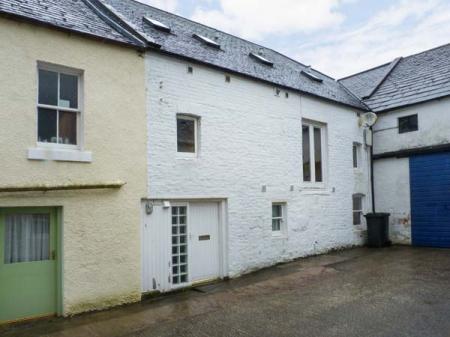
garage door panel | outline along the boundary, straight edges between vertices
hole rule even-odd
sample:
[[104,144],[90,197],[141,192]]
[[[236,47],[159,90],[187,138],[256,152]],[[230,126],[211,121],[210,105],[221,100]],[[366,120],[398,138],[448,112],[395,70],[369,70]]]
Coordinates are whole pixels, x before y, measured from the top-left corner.
[[450,153],[433,154],[416,156],[410,158],[410,175],[411,197],[412,229],[412,239],[413,245],[420,246],[445,247],[450,249]]

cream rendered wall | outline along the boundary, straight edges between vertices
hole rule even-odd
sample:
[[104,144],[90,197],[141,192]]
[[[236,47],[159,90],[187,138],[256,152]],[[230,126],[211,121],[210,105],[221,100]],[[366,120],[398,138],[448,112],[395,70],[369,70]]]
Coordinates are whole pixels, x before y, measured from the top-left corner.
[[[223,197],[227,199],[228,235],[226,239],[229,276],[233,277],[256,269],[303,256],[320,253],[335,248],[361,244],[364,239],[364,229],[352,225],[352,193],[359,192],[368,196],[367,161],[364,162],[362,172],[355,172],[352,163],[352,142],[363,142],[362,131],[358,125],[358,118],[355,110],[289,91],[289,98],[285,98],[285,90],[277,97],[273,86],[238,76],[231,75],[231,82],[227,83],[223,72],[201,65],[193,65],[193,74],[187,74],[188,62],[150,52],[146,56],[147,67],[148,151],[148,194],[150,198],[183,198],[202,197],[206,198]],[[302,184],[302,117],[327,123],[328,129],[328,182],[325,189],[309,190]],[[178,156],[176,138],[176,113],[192,114],[200,117],[199,136],[199,154],[197,158],[185,158]],[[287,235],[282,237],[273,236],[271,228],[271,203],[282,201],[287,202]]]
[[[110,44],[24,23],[0,19],[0,75],[0,117],[2,128],[0,135],[1,168],[0,186],[36,184],[89,183],[117,180],[124,180],[127,184],[120,190],[74,191],[38,193],[0,194],[0,207],[33,206],[60,206],[63,210],[63,314],[70,314],[140,300],[140,198],[146,195],[146,145],[144,59],[134,49]],[[93,162],[86,164],[69,162],[33,161],[27,159],[27,149],[36,146],[37,61],[43,61],[84,70],[84,128],[85,150],[93,152]]]

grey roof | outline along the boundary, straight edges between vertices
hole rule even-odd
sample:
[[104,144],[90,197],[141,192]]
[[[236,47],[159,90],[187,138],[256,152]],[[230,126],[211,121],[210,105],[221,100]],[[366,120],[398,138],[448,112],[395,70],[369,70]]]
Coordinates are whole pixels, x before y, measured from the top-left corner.
[[[366,110],[365,106],[339,82],[323,74],[268,48],[265,48],[253,43],[173,14],[160,10],[133,0],[103,0],[103,2],[112,7],[112,11],[117,13],[121,17],[125,17],[127,22],[138,30],[140,34],[150,36],[160,47],[161,51],[177,55],[222,68],[231,72],[235,72],[273,83],[277,85],[290,88],[357,108]],[[171,28],[171,33],[164,32],[144,21],[144,17],[155,19]],[[195,33],[214,40],[220,45],[220,49],[214,48],[192,37]],[[257,53],[273,63],[273,67],[249,57],[249,53]],[[303,71],[309,71],[315,76],[321,78],[323,82],[316,81],[300,73]]]
[[[340,80],[340,82],[361,99],[369,108],[375,112],[380,112],[423,102],[450,95],[450,43],[427,51],[400,59],[397,63],[386,64],[348,77]],[[376,89],[370,97],[365,98],[374,88]]]
[[120,23],[111,22],[103,17],[91,2],[86,0],[0,0],[0,14],[24,19],[51,26],[76,32],[98,38],[142,47],[146,45],[144,44],[119,27]]

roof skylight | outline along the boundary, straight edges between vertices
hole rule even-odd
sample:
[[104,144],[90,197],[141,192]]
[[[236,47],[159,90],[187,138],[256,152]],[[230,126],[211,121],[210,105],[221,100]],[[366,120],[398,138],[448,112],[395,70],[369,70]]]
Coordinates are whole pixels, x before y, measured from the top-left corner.
[[312,73],[308,70],[302,70],[301,73],[302,74],[309,78],[310,79],[317,82],[323,82],[323,80],[324,79],[320,78]]
[[199,34],[193,34],[193,37],[201,41],[210,46],[218,49],[220,48],[220,44],[213,40],[209,38]]
[[169,32],[171,31],[171,28],[168,26],[159,21],[148,17],[143,17],[144,21],[151,25],[155,28],[162,31]]
[[249,55],[258,61],[264,64],[269,66],[273,66],[274,63],[260,55],[252,52]]

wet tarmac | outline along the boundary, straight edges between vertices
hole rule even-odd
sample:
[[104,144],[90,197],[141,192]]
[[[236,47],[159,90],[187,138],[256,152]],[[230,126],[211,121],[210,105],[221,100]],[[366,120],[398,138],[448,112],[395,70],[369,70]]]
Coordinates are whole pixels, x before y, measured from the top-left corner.
[[0,327],[0,337],[68,336],[77,337],[119,337],[188,336],[197,337],[242,336],[269,337],[288,336],[359,336],[405,336],[450,337],[450,250],[403,247],[393,247],[382,249],[359,248],[300,260],[267,269],[236,279],[147,300],[140,303],[101,312],[86,314],[67,319],[60,318],[17,325]]

